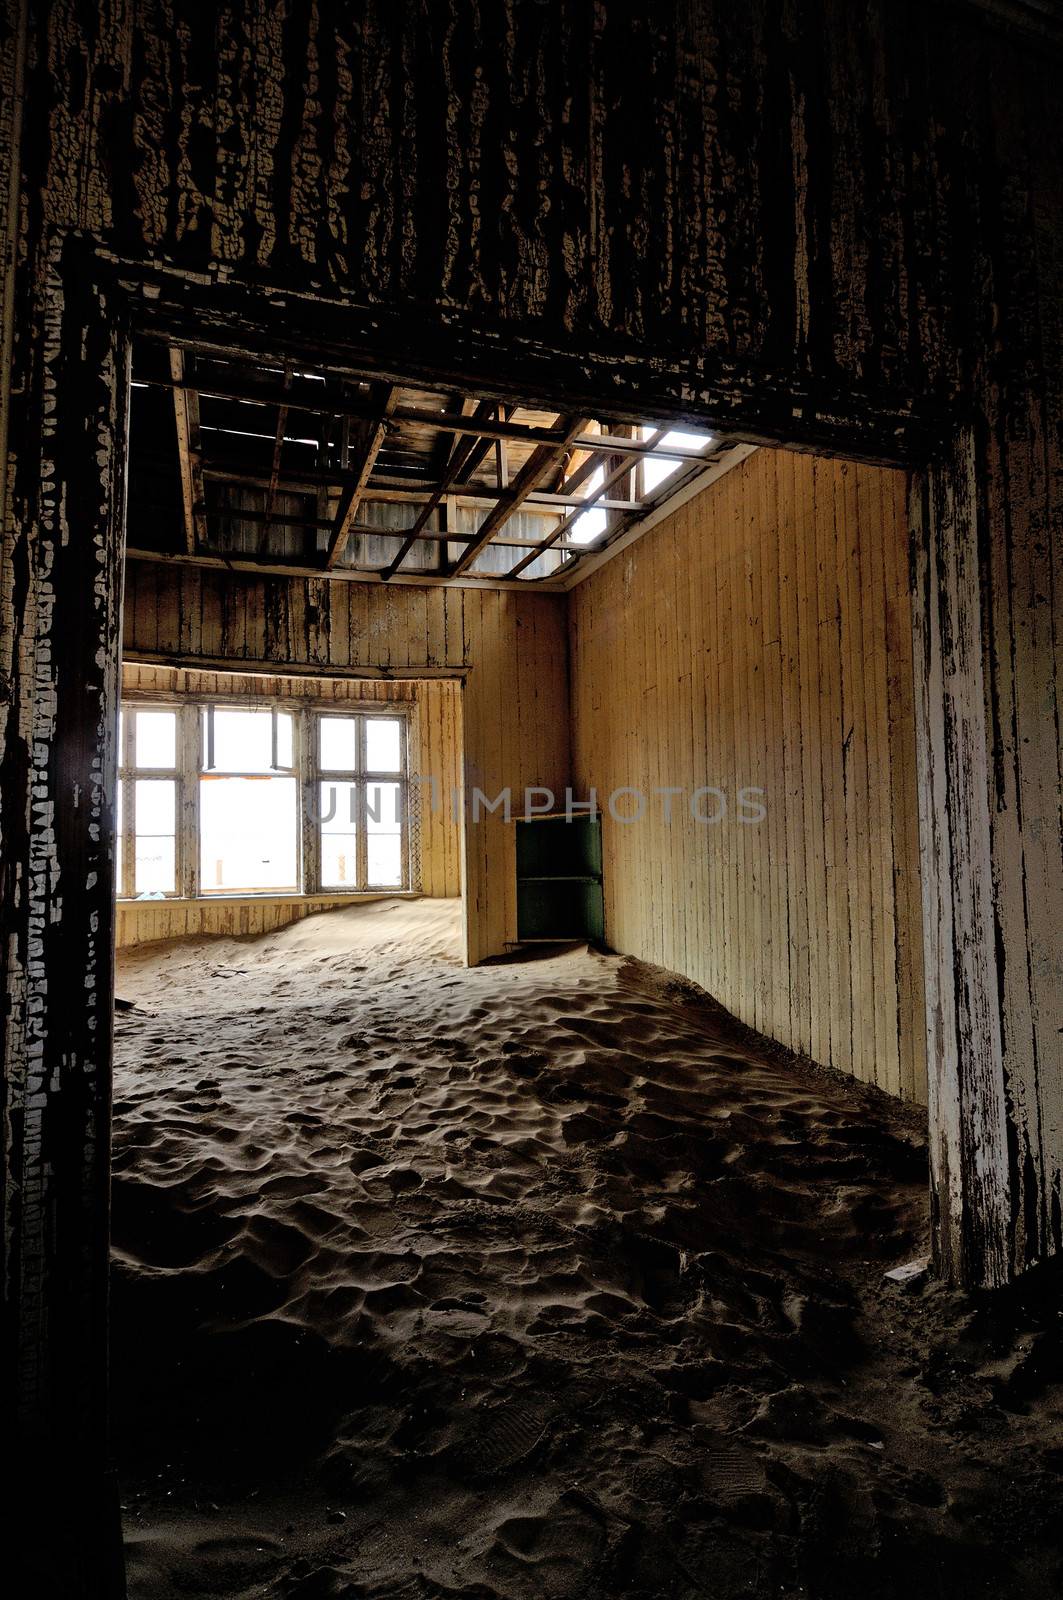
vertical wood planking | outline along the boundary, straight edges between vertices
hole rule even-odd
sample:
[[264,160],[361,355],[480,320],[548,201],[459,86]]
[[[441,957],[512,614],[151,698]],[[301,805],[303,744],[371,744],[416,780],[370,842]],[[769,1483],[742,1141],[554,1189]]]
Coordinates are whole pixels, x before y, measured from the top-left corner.
[[[750,1024],[821,1061],[914,1100],[926,1096],[921,924],[915,815],[913,664],[905,633],[909,609],[904,475],[805,455],[761,450],[571,592],[574,781],[580,789],[639,786],[651,801],[643,824],[603,823],[607,937],[616,947],[687,973]],[[729,813],[716,827],[697,824],[684,804],[667,828],[655,786],[722,787]],[[767,817],[754,827],[736,821],[738,788],[764,789]]]

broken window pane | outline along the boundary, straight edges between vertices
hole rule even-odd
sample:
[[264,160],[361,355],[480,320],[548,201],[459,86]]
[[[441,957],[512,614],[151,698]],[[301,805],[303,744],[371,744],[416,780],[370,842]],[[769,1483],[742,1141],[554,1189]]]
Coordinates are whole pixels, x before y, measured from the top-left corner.
[[201,892],[206,893],[299,890],[297,805],[297,784],[295,778],[271,777],[202,777],[200,789],[200,844]]

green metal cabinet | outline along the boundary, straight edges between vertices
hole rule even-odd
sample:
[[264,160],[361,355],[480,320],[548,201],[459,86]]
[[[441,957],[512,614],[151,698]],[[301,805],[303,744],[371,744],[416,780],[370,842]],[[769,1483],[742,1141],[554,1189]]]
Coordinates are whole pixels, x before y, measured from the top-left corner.
[[587,817],[568,819],[562,814],[516,822],[517,898],[517,930],[519,942],[585,939],[596,941],[604,940],[604,917],[600,818]]

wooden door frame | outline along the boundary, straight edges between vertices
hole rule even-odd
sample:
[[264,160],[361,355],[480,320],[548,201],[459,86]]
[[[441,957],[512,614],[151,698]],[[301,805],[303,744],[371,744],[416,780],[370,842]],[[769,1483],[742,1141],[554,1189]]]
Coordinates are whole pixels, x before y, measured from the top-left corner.
[[[909,397],[811,396],[783,374],[716,371],[709,378],[687,357],[635,363],[614,350],[546,351],[531,340],[488,338],[456,322],[444,327],[416,315],[222,284],[121,260],[74,234],[52,241],[42,307],[43,345],[31,352],[32,379],[12,401],[13,505],[30,568],[16,573],[12,604],[22,634],[12,717],[18,736],[5,755],[5,1070],[17,1103],[18,1139],[6,1153],[5,1204],[17,1271],[6,1313],[19,1360],[16,1378],[29,1483],[46,1484],[60,1452],[83,1492],[66,1540],[78,1553],[66,1579],[70,1595],[115,1593],[116,1503],[108,1463],[106,1366],[113,975],[113,803],[120,654],[129,352],[133,328],[196,329],[221,347],[312,351],[328,364],[473,383],[505,397],[508,374],[519,373],[521,391],[564,396],[569,406],[608,392],[611,407],[719,426],[757,442],[786,444],[916,470],[912,582],[916,677],[934,1233],[938,1265],[953,1281],[994,1285],[1011,1271],[1007,1127],[989,871],[987,758],[976,530],[983,468],[973,428],[918,410]],[[77,972],[77,1004],[71,1004],[57,975]]]

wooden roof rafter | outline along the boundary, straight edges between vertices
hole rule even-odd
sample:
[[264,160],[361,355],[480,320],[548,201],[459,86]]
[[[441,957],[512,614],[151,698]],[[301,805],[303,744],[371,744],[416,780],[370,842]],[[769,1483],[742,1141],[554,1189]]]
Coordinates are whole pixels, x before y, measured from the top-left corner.
[[384,396],[381,419],[368,430],[359,459],[353,468],[349,467],[353,481],[342,491],[323,565],[326,572],[336,565],[345,548],[363,493],[367,485],[380,450],[388,431],[390,415],[394,408],[398,394],[396,386],[388,385]]
[[[447,465],[438,484],[432,491],[411,527],[404,531],[404,541],[391,562],[381,573],[386,582],[398,571],[410,550],[430,518],[463,474],[470,473],[490,449],[492,441],[474,431],[456,435]],[[470,417],[470,424],[479,421],[487,421],[495,407],[491,400],[482,400]]]
[[459,577],[468,569],[496,532],[501,532],[505,524],[539,485],[548,472],[558,466],[575,439],[587,424],[588,419],[582,416],[559,418],[555,427],[561,435],[555,444],[538,446],[530,455],[504,496],[481,524],[474,539],[448,571],[448,576]]
[[[617,465],[608,470],[604,469],[601,483],[588,493],[577,508],[571,512],[547,535],[543,538],[535,549],[516,563],[505,576],[513,580],[533,562],[552,548],[575,523],[589,511],[594,509],[614,484],[633,470],[632,458],[624,453]],[[665,436],[667,428],[657,428],[647,443],[651,445]],[[615,454],[612,450],[602,452],[603,458]]]
[[170,372],[174,382],[174,409],[184,517],[186,549],[190,555],[205,543],[206,529],[204,514],[205,498],[201,465],[199,397],[194,387],[186,381],[184,351],[172,346],[169,351]]
[[[547,409],[538,401],[359,374],[317,372],[290,357],[260,363],[174,341],[148,340],[150,355],[135,344],[133,373],[135,426],[131,466],[131,516],[145,519],[131,532],[130,547],[160,544],[160,553],[312,568],[327,574],[371,571],[378,580],[566,586],[570,575],[598,562],[609,547],[696,479],[737,444],[682,422],[649,424],[606,412]],[[164,434],[167,411],[176,419],[177,452]],[[645,479],[638,463],[651,458],[665,465]]]

